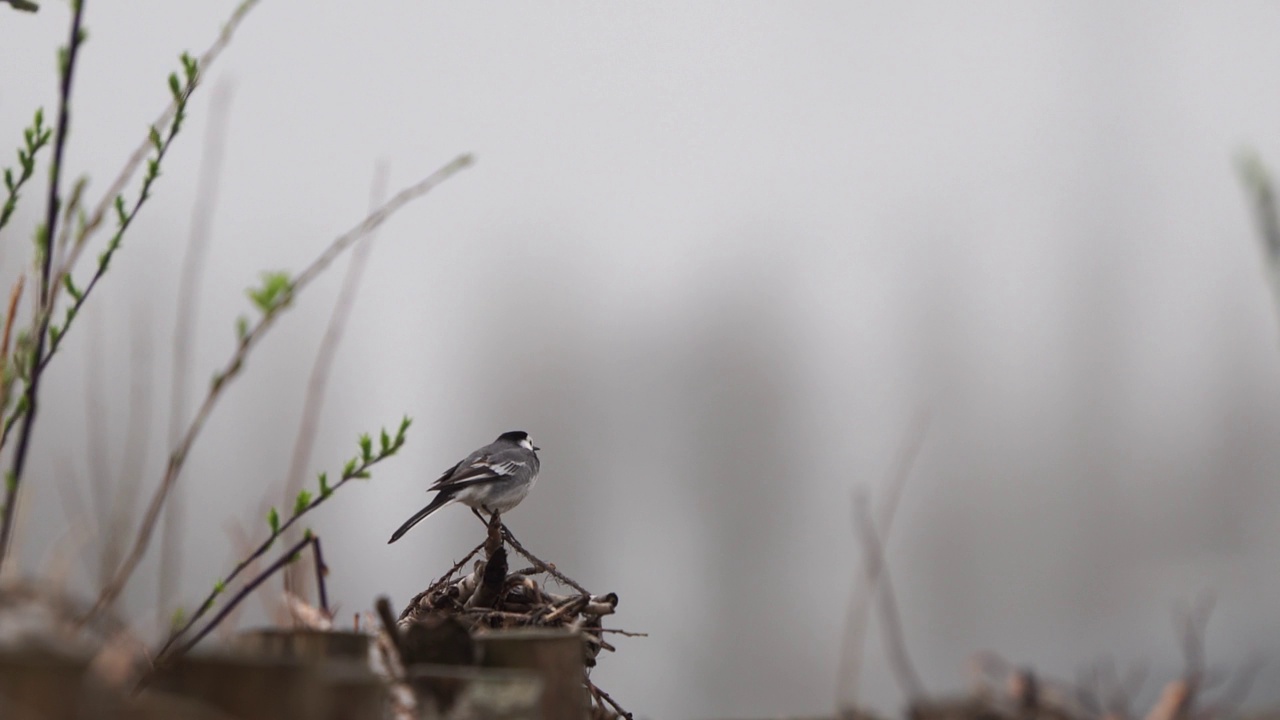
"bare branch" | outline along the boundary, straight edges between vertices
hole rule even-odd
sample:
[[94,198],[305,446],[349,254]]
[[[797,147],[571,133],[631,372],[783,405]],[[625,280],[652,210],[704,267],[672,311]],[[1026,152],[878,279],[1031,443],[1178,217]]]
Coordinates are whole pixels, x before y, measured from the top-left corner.
[[577,582],[560,572],[553,563],[548,563],[538,558],[524,548],[504,524],[501,526],[502,538],[530,562],[540,571],[547,573],[566,585],[578,591],[581,595],[590,596],[590,592]]
[[[311,457],[319,421],[322,414],[331,367],[346,326],[376,234],[371,232],[355,246],[326,330],[319,346],[308,382],[301,419],[285,484],[284,502],[289,503],[302,488],[307,465]],[[388,172],[385,164],[380,163],[376,169],[370,196],[370,212],[374,212],[385,199]],[[304,576],[295,566],[284,571],[286,590],[305,600],[308,596]],[[286,537],[286,542],[292,541],[293,537]]]
[[[231,85],[222,81],[213,90],[202,150],[202,155],[190,228],[179,282],[173,348],[169,415],[168,448],[178,444],[188,411],[189,374],[192,367],[191,359],[199,300],[214,214],[218,201],[232,97]],[[158,608],[172,607],[179,576],[182,536],[180,532],[184,511],[180,490],[176,490],[163,512],[157,604]]]
[[926,692],[906,649],[898,607],[883,552],[883,547],[874,527],[867,498],[859,492],[855,498],[855,512],[857,525],[861,531],[864,561],[868,582],[874,577],[878,578],[879,603],[886,654],[900,687],[910,702],[915,703],[926,699]]
[[[865,649],[865,640],[871,609],[879,581],[878,573],[867,573],[867,582],[856,587],[851,598],[846,621],[845,639],[838,678],[842,691],[841,696],[851,707],[858,708],[858,688]],[[886,544],[890,536],[898,505],[924,443],[930,421],[929,413],[921,412],[914,418],[892,467],[887,493],[877,519],[876,533]]]
[[[314,548],[317,538],[310,535],[288,549],[273,563],[246,584],[192,639],[183,645],[177,654],[182,655],[191,650],[225,619],[242,601],[273,574],[295,560],[298,554],[309,545]],[[157,666],[168,659],[168,655],[159,655],[156,660]]]
[[171,453],[165,474],[152,497],[132,548],[111,582],[102,589],[93,611],[97,613],[109,606],[121,592],[147,550],[161,510],[183,467],[191,447],[229,383],[241,370],[248,354],[292,300],[343,252],[359,239],[382,224],[389,217],[413,200],[429,192],[472,162],[471,155],[463,155],[415,184],[406,188],[349,231],[335,239],[320,256],[295,277],[284,300],[268,308],[255,325],[245,332],[229,360],[215,376],[212,386],[180,442]]
[[1212,594],[1205,592],[1192,605],[1179,607],[1175,610],[1174,621],[1181,645],[1184,662],[1183,678],[1187,683],[1187,689],[1193,695],[1191,702],[1194,702],[1194,696],[1204,681],[1206,669],[1205,654],[1205,633],[1214,603]]
[[[9,364],[9,353],[12,331],[25,283],[25,275],[20,274],[10,294],[4,321],[3,332],[0,336],[0,373]],[[0,376],[0,423],[3,423],[3,409],[7,407],[8,403],[11,380]]]
[[[117,197],[134,176],[154,146],[149,136],[145,135],[142,140],[89,216],[84,227],[77,235],[65,263],[60,270],[56,283],[61,283],[61,276],[69,273],[76,263],[88,240],[101,226]],[[244,19],[260,0],[243,0],[236,8],[223,26],[218,37],[198,59],[198,67],[202,76],[207,76],[207,72],[229,44]],[[170,102],[157,118],[149,127],[162,128],[170,123],[178,109],[179,103],[175,100]]]
[[79,0],[73,4],[73,13],[65,55],[61,55],[59,106],[48,192],[45,223],[40,231],[38,248],[41,271],[39,281],[38,306],[34,321],[35,348],[30,360],[30,378],[25,389],[26,406],[10,471],[5,478],[3,517],[0,521],[0,571],[8,557],[18,493],[23,477],[31,439],[32,430],[38,407],[38,391],[42,373],[40,364],[44,351],[49,319],[47,308],[52,306],[51,281],[53,246],[61,202],[60,181],[69,124],[69,109],[74,72],[79,49],[84,39],[82,23],[85,0]]

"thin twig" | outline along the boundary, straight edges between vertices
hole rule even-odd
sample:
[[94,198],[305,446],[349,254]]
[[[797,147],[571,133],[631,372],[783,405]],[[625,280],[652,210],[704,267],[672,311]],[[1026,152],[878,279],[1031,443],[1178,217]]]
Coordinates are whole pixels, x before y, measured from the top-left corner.
[[[259,541],[253,537],[238,518],[229,518],[221,524],[223,532],[236,557],[248,556],[257,546]],[[280,602],[269,593],[259,593],[257,597],[264,615],[275,625],[283,626],[287,617],[275,617],[276,612],[281,616],[289,615],[286,608],[282,613],[280,606],[286,604]],[[224,628],[219,634],[221,639],[229,640],[238,621],[237,617],[248,610],[243,604],[224,622]],[[167,621],[160,629],[164,632],[172,634],[187,619],[184,615],[170,614]],[[253,575],[261,570],[260,560],[249,564],[242,572]],[[255,519],[267,513],[264,511],[254,514]],[[169,608],[163,608],[158,611],[163,612]],[[174,607],[179,607],[175,601]]]
[[[6,367],[9,361],[9,351],[12,329],[18,309],[25,281],[25,274],[20,274],[10,294],[3,327],[3,332],[0,336],[0,370]],[[8,404],[8,396],[11,386],[0,377],[0,422],[3,422],[3,410]]]
[[17,313],[25,283],[25,274],[20,274],[11,290],[4,322],[2,339],[0,339],[0,357],[8,357],[13,324]]
[[46,309],[52,306],[52,295],[50,288],[50,277],[52,270],[53,240],[56,235],[60,201],[60,178],[69,125],[69,106],[75,66],[83,36],[81,29],[85,0],[77,0],[73,4],[73,12],[66,55],[62,63],[58,118],[48,191],[46,215],[40,249],[41,270],[35,328],[35,346],[31,361],[30,379],[25,388],[26,407],[10,472],[5,478],[3,518],[0,522],[0,570],[7,559],[17,501],[31,439],[31,432],[37,412],[38,389],[42,375],[40,361],[43,356],[49,319]]
[[855,520],[861,531],[865,568],[868,579],[878,577],[881,615],[886,653],[900,687],[911,703],[926,699],[924,687],[911,661],[907,651],[895,594],[883,553],[883,547],[874,527],[866,496],[860,493],[855,498]]
[[628,720],[633,720],[633,715],[625,709],[606,692],[601,689],[592,682],[590,678],[586,678],[585,683],[589,691],[598,701],[602,701],[612,707],[615,712],[622,717]]
[[[126,494],[120,486],[113,487],[111,474],[106,470],[110,467],[107,436],[109,424],[101,419],[108,417],[105,395],[107,383],[105,361],[83,363],[85,389],[83,396],[89,495],[91,503],[103,517],[99,539],[96,545],[98,565],[94,580],[98,586],[109,580],[125,550],[132,515],[136,510],[136,482],[133,489],[134,494]],[[86,325],[86,356],[92,358],[105,358],[104,351],[106,329],[91,316]],[[109,310],[99,303],[85,313],[105,313]]]
[[[351,480],[367,476],[367,470],[383,460],[392,456],[394,451],[362,462],[353,467],[350,475],[346,473],[331,489],[330,493],[317,495],[304,507],[290,517],[251,553],[239,562],[227,576],[221,580],[220,585],[224,587],[231,583],[243,571],[267,553],[277,539],[309,512],[334,495],[338,489]],[[178,639],[191,629],[211,607],[222,590],[216,584],[214,589],[203,601],[195,613],[180,627],[172,631],[169,637],[156,655],[162,658],[174,646]],[[403,440],[401,435],[397,440]]]
[[[182,646],[178,652],[179,655],[187,653],[209,634],[215,628],[234,610],[237,605],[278,570],[295,560],[297,555],[308,545],[313,544],[316,540],[315,536],[309,536],[298,543],[286,550],[277,561],[273,563],[252,579],[238,592],[232,598],[193,638]],[[168,658],[164,655],[157,655],[156,662],[157,666]]]
[[312,548],[314,556],[314,568],[320,604],[320,608],[326,616],[333,618],[329,604],[326,583],[325,579],[328,573],[328,568],[323,559],[319,537],[313,536]]
[[461,559],[454,564],[448,571],[419,594],[414,596],[399,616],[399,620],[406,618],[419,604],[423,598],[429,597],[441,588],[469,561],[485,547],[485,543],[481,543],[474,548]]
[[[130,156],[89,217],[83,228],[77,236],[65,263],[59,272],[56,284],[61,282],[61,276],[70,272],[90,238],[102,224],[114,203],[152,150],[152,141],[147,134]],[[198,67],[201,75],[207,76],[207,71],[230,43],[238,27],[251,10],[258,4],[259,0],[244,0],[234,10],[215,40],[198,59]],[[178,108],[177,101],[171,101],[149,127],[162,128],[169,124]]]
[[[371,232],[355,246],[325,332],[318,349],[307,385],[301,419],[285,484],[285,503],[290,502],[302,488],[307,464],[310,460],[326,394],[328,380],[337,348],[340,343],[358,291],[363,273],[376,233]],[[386,165],[380,162],[375,171],[370,197],[370,212],[374,212],[385,199],[388,173]],[[285,589],[306,600],[307,593],[302,574],[295,568],[289,568],[284,571]],[[294,538],[286,537],[286,543]]]
[[649,633],[635,632],[612,628],[596,628],[597,632],[618,634],[627,637],[649,637]]
[[1184,662],[1183,680],[1186,680],[1192,693],[1196,693],[1204,679],[1206,669],[1205,656],[1205,633],[1208,621],[1212,612],[1214,601],[1212,594],[1204,593],[1189,607],[1182,607],[1175,611],[1174,621],[1181,643]]
[[[170,130],[157,152],[155,163],[162,159],[177,132],[176,116],[185,106],[195,88],[196,76],[190,76],[188,84],[169,103],[129,159],[90,215],[82,223],[62,263],[55,270],[52,283],[44,282],[48,287],[48,301],[37,309],[37,320],[33,325],[39,330],[38,349],[33,361],[41,372],[52,358],[72,320],[105,273],[108,264],[102,259],[90,280],[68,308],[68,319],[59,338],[54,339],[48,354],[44,354],[44,339],[55,304],[56,291],[71,274],[90,237],[99,229],[110,210],[120,202],[123,190],[155,146],[154,134],[159,128],[168,126]],[[196,62],[197,71],[204,74],[230,42],[235,31],[259,0],[243,0],[225,24],[219,36]],[[147,189],[156,176],[149,173],[140,196],[103,256],[108,259],[118,246],[119,239],[147,197]],[[5,419],[0,435],[0,446],[4,445],[18,414],[14,413]],[[53,238],[54,226],[47,223],[48,238]],[[0,553],[5,550],[5,537],[0,534]],[[74,56],[76,49],[73,45],[70,55]],[[45,253],[46,263],[52,254]],[[81,8],[77,3],[77,20]],[[54,168],[60,167],[60,162],[55,161]]]
[[[852,595],[846,620],[845,644],[838,676],[840,684],[844,690],[841,694],[844,702],[854,708],[858,708],[858,688],[865,649],[865,639],[871,611],[880,577],[878,572],[867,572],[865,584],[858,585]],[[886,495],[877,518],[876,533],[883,543],[887,543],[892,531],[893,523],[904,488],[911,475],[927,434],[930,418],[927,413],[921,412],[914,418],[893,465]]]
[[1198,714],[1210,718],[1228,718],[1237,716],[1239,708],[1248,696],[1259,673],[1267,663],[1265,659],[1259,656],[1248,659],[1243,668],[1236,670],[1230,682],[1212,702],[1210,707]]
[[413,200],[427,193],[472,162],[471,155],[462,155],[417,183],[403,190],[356,226],[333,241],[320,256],[295,277],[285,299],[269,308],[255,324],[242,337],[230,359],[215,376],[212,386],[179,444],[171,453],[164,477],[152,496],[133,546],[112,581],[102,589],[94,606],[95,614],[105,608],[120,594],[148,548],[159,514],[182,469],[188,453],[230,381],[241,371],[245,358],[285,308],[289,307],[293,298],[357,240],[382,224],[389,217]]
[[474,158],[469,154],[462,154],[417,183],[402,190],[377,210],[370,214],[359,224],[332,242],[320,256],[294,278],[291,291],[291,295],[313,280],[354,243],[380,226],[392,215],[414,200],[428,193],[457,173],[473,164]]
[[[156,152],[150,163],[140,190],[132,205],[126,208],[123,196],[117,196],[118,229],[100,258],[96,268],[84,289],[75,289],[69,267],[66,273],[59,271],[57,279],[48,289],[48,301],[39,304],[33,326],[39,329],[40,350],[32,356],[32,380],[43,372],[61,347],[74,321],[108,269],[111,257],[119,248],[125,233],[135,220],[142,207],[151,196],[150,189],[158,177],[161,162],[169,151],[178,133],[182,116],[178,114],[161,140],[158,129],[152,128],[152,146]],[[184,72],[187,78],[186,84],[174,92],[180,108],[184,108],[196,86],[199,72],[184,62]],[[64,286],[72,299],[65,309],[65,319],[60,328],[50,324],[59,287]],[[26,406],[16,409],[5,418],[0,434],[0,446],[4,445],[15,422],[26,415]],[[46,353],[43,344],[47,333],[49,342]]]
[[590,597],[590,592],[582,586],[556,569],[554,565],[541,560],[525,549],[516,539],[509,529],[503,524],[501,528],[504,539],[518,552],[542,571],[546,572],[565,584],[573,588],[583,595]]
[[[67,531],[55,545],[54,555],[59,554],[58,546],[71,548],[63,553],[68,561],[73,556],[81,561],[88,570],[89,555],[83,551],[89,538],[95,537],[98,533],[96,518],[89,511],[78,489],[81,483],[68,456],[59,456],[55,460],[59,481],[52,483],[60,496]],[[40,559],[41,574],[45,579],[51,581],[60,592],[66,593],[71,575],[70,569],[64,568],[60,572],[48,569],[53,563]]]
[[[202,282],[214,215],[219,195],[232,95],[231,86],[224,80],[213,89],[196,190],[196,196],[180,278],[175,316],[169,415],[168,447],[177,446],[188,409],[189,376],[192,366],[191,358]],[[176,491],[162,513],[162,538],[157,588],[157,608],[171,607],[178,579],[184,509],[180,491]]]
[[65,204],[65,209],[62,214],[62,221],[58,236],[52,247],[54,253],[52,267],[57,268],[63,267],[68,243],[74,224],[71,220],[76,217],[83,217],[82,204],[84,200],[83,193],[89,182],[88,175],[81,175],[72,186],[72,190]]
[[137,512],[137,500],[150,449],[152,436],[154,373],[155,356],[151,331],[154,326],[151,304],[136,297],[131,319],[132,336],[129,369],[130,403],[127,428],[120,464],[120,472],[117,484],[117,494],[124,496],[124,522],[118,531],[127,534]]

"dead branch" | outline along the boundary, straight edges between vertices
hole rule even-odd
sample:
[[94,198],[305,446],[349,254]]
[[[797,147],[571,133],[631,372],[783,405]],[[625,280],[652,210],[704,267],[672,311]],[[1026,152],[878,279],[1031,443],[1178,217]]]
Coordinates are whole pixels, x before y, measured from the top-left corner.
[[[371,232],[355,245],[345,274],[313,363],[304,398],[301,418],[285,480],[284,502],[286,507],[302,488],[323,409],[330,371],[358,293],[364,270],[377,233]],[[375,212],[385,199],[388,174],[386,163],[379,163],[376,167],[370,193],[370,213]],[[306,599],[308,589],[301,575],[289,567],[284,574],[286,589]],[[285,537],[286,542],[293,541],[294,537]]]
[[634,716],[627,711],[608,694],[597,686],[588,677],[585,681],[589,693],[596,703],[596,707],[612,713],[614,717],[621,717],[627,720],[634,720]]
[[25,274],[20,274],[11,290],[7,306],[3,328],[3,333],[0,337],[0,357],[7,358],[9,354],[10,343],[13,325],[17,313],[25,283]]
[[483,543],[473,549],[451,567],[447,572],[434,582],[425,590],[414,596],[399,616],[399,621],[405,621],[411,614],[421,603],[427,597],[441,590],[466,563],[484,548]]
[[[858,688],[865,648],[865,638],[879,578],[878,573],[867,575],[867,583],[855,588],[851,597],[846,623],[840,668],[838,674],[842,698],[852,707],[858,707]],[[899,502],[923,446],[930,420],[928,413],[921,412],[914,418],[892,467],[887,492],[877,518],[876,533],[886,544],[890,536]]]
[[548,563],[533,555],[522,546],[506,526],[502,524],[501,531],[504,539],[509,544],[522,556],[542,572],[545,572],[566,585],[573,588],[583,595],[588,595],[592,594],[579,584],[559,571],[553,563]]
[[170,455],[164,476],[152,496],[132,547],[113,578],[101,591],[91,613],[96,614],[107,608],[123,590],[147,550],[162,508],[179,477],[192,446],[231,380],[238,375],[248,354],[292,300],[340,255],[359,239],[378,227],[392,215],[410,202],[426,194],[471,163],[471,156],[463,155],[418,182],[402,190],[393,198],[350,230],[332,241],[328,247],[293,279],[286,299],[265,312],[255,325],[247,330],[222,370],[216,374],[211,388],[179,443]]
[[[214,213],[218,203],[232,95],[230,83],[222,80],[213,90],[203,144],[194,203],[178,288],[175,314],[167,446],[176,447],[188,412],[189,375],[192,369],[192,354],[199,302]],[[163,510],[157,590],[157,608],[172,607],[179,576],[184,508],[180,493],[176,493]]]
[[[82,29],[84,0],[74,6],[65,55],[60,74],[57,121],[50,169],[45,221],[38,250],[40,269],[36,310],[32,325],[34,345],[24,394],[26,409],[21,419],[17,443],[5,484],[3,509],[0,513],[0,570],[8,558],[19,491],[22,483],[35,420],[38,410],[39,388],[43,374],[41,364],[48,336],[49,320],[55,292],[51,292],[53,243],[57,233],[58,214],[62,201],[60,181],[69,126],[69,109],[73,77],[79,50],[84,40]],[[0,437],[7,430],[7,426],[0,430]]]
[[177,650],[163,649],[157,654],[156,665],[161,665],[175,655],[185,655],[211,632],[251,593],[274,574],[297,559],[300,552],[308,546],[318,553],[318,536],[310,535],[301,541],[287,549],[277,560],[252,579],[248,581],[196,635]]
[[900,687],[911,703],[919,703],[926,700],[927,695],[907,651],[904,638],[896,599],[883,553],[883,549],[872,522],[867,498],[860,492],[855,499],[856,524],[861,530],[865,569],[869,583],[872,577],[879,579],[880,608],[886,654]]
[[[145,135],[92,212],[75,239],[71,250],[59,271],[54,283],[55,288],[62,283],[62,277],[71,271],[89,239],[101,226],[116,199],[141,166],[153,148],[149,133]],[[251,10],[257,5],[259,0],[242,0],[222,27],[218,37],[199,57],[197,63],[200,74],[206,77],[210,68],[230,43],[241,23]],[[171,100],[149,128],[161,128],[169,124],[178,108],[177,100]]]

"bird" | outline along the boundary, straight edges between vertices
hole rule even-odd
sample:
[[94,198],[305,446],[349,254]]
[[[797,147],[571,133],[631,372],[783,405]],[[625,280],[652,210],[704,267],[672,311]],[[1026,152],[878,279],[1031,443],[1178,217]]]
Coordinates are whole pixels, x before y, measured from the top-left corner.
[[393,533],[387,544],[394,543],[415,525],[439,509],[455,501],[493,515],[509,511],[521,502],[537,480],[540,464],[537,453],[541,448],[534,445],[526,431],[510,431],[502,434],[492,443],[473,452],[464,459],[445,471],[427,490],[438,492],[431,502],[411,517]]

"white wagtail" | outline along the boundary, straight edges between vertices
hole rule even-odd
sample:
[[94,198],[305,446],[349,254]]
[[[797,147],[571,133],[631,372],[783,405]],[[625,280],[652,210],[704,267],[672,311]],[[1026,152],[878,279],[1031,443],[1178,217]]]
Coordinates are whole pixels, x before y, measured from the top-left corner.
[[389,543],[395,542],[416,524],[437,510],[452,502],[456,501],[491,514],[508,512],[522,501],[537,479],[540,465],[536,452],[541,448],[535,447],[525,431],[510,431],[502,434],[492,443],[473,452],[463,460],[444,472],[427,490],[438,492],[428,505],[408,519],[390,538]]

